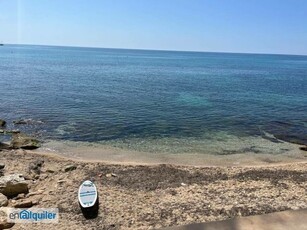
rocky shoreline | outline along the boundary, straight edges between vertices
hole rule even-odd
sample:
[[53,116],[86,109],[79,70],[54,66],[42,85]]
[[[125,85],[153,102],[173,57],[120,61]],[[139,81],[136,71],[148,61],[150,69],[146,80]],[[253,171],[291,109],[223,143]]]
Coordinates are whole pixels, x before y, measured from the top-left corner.
[[[307,208],[306,190],[307,186],[307,163],[298,163],[257,167],[201,167],[166,165],[131,165],[109,164],[101,162],[94,162],[74,161],[56,156],[33,152],[27,150],[20,149],[16,150],[0,150],[0,166],[1,170],[0,187],[0,228],[24,229],[24,225],[18,224],[13,225],[6,223],[5,208],[10,207],[58,207],[60,212],[60,223],[53,225],[49,224],[41,225],[37,224],[31,225],[31,229],[92,229],[152,229],[198,222],[203,222],[228,219],[237,216],[246,216],[286,210]],[[94,219],[88,220],[84,218],[77,202],[77,193],[80,183],[87,179],[94,181],[98,187],[100,200],[100,208],[98,216]]]
[[[112,164],[111,163],[78,161],[42,152],[30,151],[40,146],[39,141],[16,130],[5,130],[6,121],[0,120],[0,133],[12,136],[9,144],[0,143],[0,229],[24,229],[30,226],[6,223],[6,211],[8,207],[21,208],[39,207],[46,208],[59,208],[60,214],[60,220],[58,224],[31,224],[31,229],[134,229],[153,229],[199,222],[204,222],[229,219],[238,216],[247,216],[287,210],[307,209],[307,162],[249,167],[204,167],[169,165],[165,164],[147,165]],[[100,207],[98,216],[93,219],[86,219],[82,214],[77,199],[78,188],[82,181],[89,179],[94,181],[99,191]],[[19,125],[29,121],[18,121]]]

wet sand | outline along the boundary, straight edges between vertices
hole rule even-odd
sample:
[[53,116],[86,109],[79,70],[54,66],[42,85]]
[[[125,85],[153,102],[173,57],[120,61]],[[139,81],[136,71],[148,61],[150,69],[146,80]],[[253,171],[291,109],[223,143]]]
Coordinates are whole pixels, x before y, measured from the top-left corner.
[[[44,152],[18,150],[0,152],[0,159],[5,165],[5,174],[18,173],[25,175],[29,184],[31,196],[25,196],[24,200],[35,200],[35,207],[58,207],[60,211],[60,222],[55,225],[31,225],[31,229],[153,229],[186,224],[219,220],[225,220],[238,216],[248,216],[286,210],[294,210],[307,208],[307,198],[306,194],[307,182],[307,162],[280,163],[252,166],[225,166],[221,167],[189,166],[166,164],[119,164],[71,159]],[[80,184],[85,179],[93,180],[98,187],[100,200],[99,213],[96,219],[89,220],[84,218],[78,205],[77,198],[77,191]],[[39,159],[45,161],[38,175],[29,169],[29,165]],[[68,165],[75,165],[76,169],[69,172],[64,172],[64,168]],[[27,229],[28,225],[15,224],[12,229]],[[9,203],[10,207],[16,202],[13,198]]]
[[54,154],[78,160],[91,161],[100,161],[118,164],[167,164],[193,166],[249,166],[279,164],[307,161],[307,156],[306,152],[299,149],[300,145],[285,142],[277,144],[275,143],[271,143],[272,149],[274,146],[274,153],[257,153],[249,151],[243,153],[215,154],[210,153],[210,154],[195,152],[180,152],[176,153],[164,152],[158,152],[138,151],[127,148],[114,147],[106,144],[79,142],[50,141],[43,144],[43,147],[37,150],[37,152],[45,152],[50,154]]

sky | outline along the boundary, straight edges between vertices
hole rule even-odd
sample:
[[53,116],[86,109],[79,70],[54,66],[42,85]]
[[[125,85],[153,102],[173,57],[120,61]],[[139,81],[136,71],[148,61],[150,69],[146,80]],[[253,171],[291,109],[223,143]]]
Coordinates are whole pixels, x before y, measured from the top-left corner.
[[8,44],[27,44],[73,46],[115,48],[169,50],[251,53],[267,53],[298,54],[307,55],[307,0],[0,0],[0,42]]

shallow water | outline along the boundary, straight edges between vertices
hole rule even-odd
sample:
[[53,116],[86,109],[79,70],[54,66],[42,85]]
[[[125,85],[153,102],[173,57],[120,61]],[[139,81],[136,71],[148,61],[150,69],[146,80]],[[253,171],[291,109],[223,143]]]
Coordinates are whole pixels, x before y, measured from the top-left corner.
[[[7,45],[0,48],[0,117],[9,121],[8,128],[17,128],[34,134],[45,140],[68,141],[77,141],[81,143],[102,143],[120,148],[146,152],[193,153],[221,154],[252,153],[257,154],[262,153],[279,154],[284,152],[281,140],[307,145],[307,56],[236,54],[181,52],[80,48],[36,46],[17,46]],[[31,119],[44,122],[33,122],[28,125],[13,125],[12,121],[18,119]],[[268,149],[270,144],[274,145],[274,149]]]

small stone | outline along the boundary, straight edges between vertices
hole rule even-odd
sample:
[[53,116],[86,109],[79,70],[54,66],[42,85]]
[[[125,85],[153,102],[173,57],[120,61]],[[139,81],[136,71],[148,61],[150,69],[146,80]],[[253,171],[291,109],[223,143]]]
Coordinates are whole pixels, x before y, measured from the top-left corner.
[[25,194],[23,193],[19,194],[15,197],[15,201],[16,200],[24,199],[25,198]]
[[49,167],[45,169],[45,172],[50,173],[55,173],[57,170],[55,168]]
[[0,163],[0,170],[5,168],[5,164],[4,163]]
[[20,200],[20,201],[15,203],[13,206],[16,208],[29,208],[33,206],[33,205],[32,201],[28,200]]
[[67,181],[65,180],[58,180],[57,183],[61,184]]
[[187,186],[187,184],[183,183],[181,183],[181,186]]
[[107,179],[108,178],[112,177],[111,173],[107,173],[109,174],[106,174]]
[[0,229],[8,229],[14,226],[14,223],[8,223],[7,220],[7,209],[9,208],[5,207],[1,207],[3,208],[0,208]]
[[76,165],[67,165],[66,167],[65,165],[64,171],[67,172],[75,170],[77,168]]
[[1,193],[0,194],[0,207],[3,207],[8,205],[8,200],[6,196]]
[[112,178],[113,177],[117,177],[117,174],[113,173],[111,173]]

